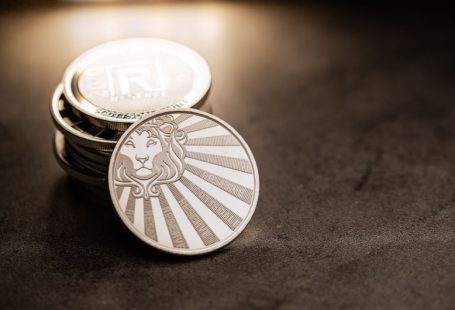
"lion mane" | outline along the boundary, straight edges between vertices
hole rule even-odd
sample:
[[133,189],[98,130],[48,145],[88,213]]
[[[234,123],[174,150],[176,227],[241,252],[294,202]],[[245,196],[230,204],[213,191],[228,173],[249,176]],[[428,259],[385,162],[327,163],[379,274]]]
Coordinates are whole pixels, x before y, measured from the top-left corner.
[[183,130],[179,130],[178,126],[174,121],[172,115],[166,115],[151,120],[144,124],[136,130],[139,134],[146,131],[150,137],[158,138],[161,144],[162,151],[153,158],[152,165],[152,170],[150,174],[146,176],[141,176],[137,175],[131,158],[123,154],[118,154],[114,170],[115,172],[115,185],[123,187],[130,186],[132,189],[132,194],[137,198],[141,197],[145,199],[150,199],[150,197],[156,197],[160,194],[161,190],[159,185],[172,183],[178,181],[185,170],[184,159],[186,155],[186,150],[184,146],[187,140],[186,134]]

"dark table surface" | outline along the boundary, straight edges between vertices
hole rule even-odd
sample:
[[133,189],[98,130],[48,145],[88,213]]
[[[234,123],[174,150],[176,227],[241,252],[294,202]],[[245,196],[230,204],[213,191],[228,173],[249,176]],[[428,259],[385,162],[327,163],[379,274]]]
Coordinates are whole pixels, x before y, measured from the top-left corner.
[[[0,13],[0,194],[0,308],[79,308],[141,308],[236,309],[255,308],[314,309],[319,308],[446,309],[455,307],[455,108],[453,27],[450,11],[444,8],[408,7],[330,7],[239,3],[151,4],[149,5],[64,5],[3,9]],[[211,255],[189,259],[159,254],[136,241],[117,219],[112,208],[83,196],[72,186],[53,158],[51,147],[53,128],[48,110],[50,97],[70,61],[89,47],[115,38],[153,36],[179,41],[199,51],[210,63],[213,73],[212,102],[215,114],[234,126],[250,145],[259,166],[261,189],[257,211],[244,233],[225,249]]]

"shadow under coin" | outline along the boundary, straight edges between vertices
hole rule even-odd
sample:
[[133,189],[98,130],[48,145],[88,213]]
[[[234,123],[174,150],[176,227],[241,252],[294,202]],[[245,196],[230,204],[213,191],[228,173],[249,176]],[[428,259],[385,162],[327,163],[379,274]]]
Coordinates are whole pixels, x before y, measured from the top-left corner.
[[88,193],[81,185],[67,177],[63,177],[56,181],[49,197],[50,212],[46,237],[52,257],[57,265],[61,264],[64,270],[71,269],[76,272],[89,272],[95,270],[109,270],[118,264],[147,265],[151,263],[169,264],[199,260],[206,256],[191,257],[170,255],[154,249],[140,241],[124,227],[108,199],[103,200],[97,199]]

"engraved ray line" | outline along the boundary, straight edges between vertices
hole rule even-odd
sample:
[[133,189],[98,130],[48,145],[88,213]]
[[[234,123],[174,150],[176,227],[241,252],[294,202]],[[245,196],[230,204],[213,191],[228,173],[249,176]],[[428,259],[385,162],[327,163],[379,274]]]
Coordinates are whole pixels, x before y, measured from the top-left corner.
[[187,134],[192,132],[197,131],[208,128],[210,128],[218,126],[218,124],[211,120],[207,119],[204,119],[200,121],[186,127],[182,128],[181,129],[185,131]]
[[199,168],[186,163],[186,170],[187,170],[195,175],[226,192],[250,205],[252,200],[253,194],[253,190],[241,185]]
[[135,206],[134,221],[133,221],[135,228],[142,234],[146,233],[145,232],[144,221],[144,199],[140,198],[136,198],[135,201]]
[[172,242],[173,246],[176,248],[188,248],[188,246],[180,228],[171,209],[167,200],[162,192],[161,192],[158,197],[162,210],[165,220]]
[[144,231],[147,236],[152,239],[156,241],[157,241],[157,236],[153,211],[150,199],[145,199],[143,200],[144,204]]
[[235,146],[240,145],[240,144],[237,139],[233,136],[229,135],[224,135],[220,136],[217,136],[198,138],[189,139],[186,144],[187,145],[214,146]]
[[174,184],[170,183],[172,184],[168,184],[168,187],[174,197],[184,212],[201,239],[206,246],[207,246],[219,241],[219,239],[207,224],[201,217],[194,209],[190,203],[184,198],[180,191],[176,188]]
[[122,186],[116,186],[116,191],[115,189],[117,198],[119,201],[122,193],[123,193],[124,187]]
[[130,222],[134,224],[134,223],[135,203],[136,199],[133,195],[132,191],[131,193],[130,191],[128,198],[126,207],[125,211],[125,215],[126,215]]
[[184,176],[183,175],[179,181],[183,184],[216,215],[232,230],[236,229],[242,221],[242,218],[232,211],[226,207],[220,202]]
[[192,116],[192,114],[187,113],[183,113],[181,114],[176,118],[175,118],[174,122],[178,124],[184,121]]
[[200,153],[196,152],[187,152],[186,156],[190,158],[202,161],[232,169],[252,174],[252,168],[250,163],[248,160],[244,159],[237,158],[218,155]]
[[120,208],[121,209],[124,214],[130,194],[131,190],[131,188],[129,187],[124,187],[124,188],[122,191],[121,195],[118,200]]
[[150,197],[152,207],[154,216],[157,235],[157,243],[165,245],[169,247],[173,247],[172,240],[169,231],[167,227],[166,221],[164,216],[162,210],[158,197]]

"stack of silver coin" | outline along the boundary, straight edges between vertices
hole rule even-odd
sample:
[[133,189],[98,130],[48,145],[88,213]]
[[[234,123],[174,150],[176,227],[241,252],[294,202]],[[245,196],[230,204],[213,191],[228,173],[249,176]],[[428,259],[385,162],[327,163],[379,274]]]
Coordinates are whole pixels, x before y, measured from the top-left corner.
[[85,189],[98,197],[103,198],[108,195],[107,188],[108,165],[113,151],[119,139],[132,123],[153,112],[170,108],[194,108],[210,112],[211,108],[207,99],[211,83],[211,76],[208,64],[200,55],[188,47],[169,41],[159,39],[141,38],[116,41],[100,45],[81,55],[67,68],[62,82],[56,89],[51,102],[51,113],[56,129],[54,143],[54,150],[57,161],[67,173]]

